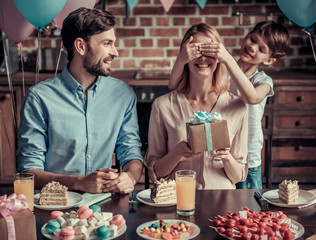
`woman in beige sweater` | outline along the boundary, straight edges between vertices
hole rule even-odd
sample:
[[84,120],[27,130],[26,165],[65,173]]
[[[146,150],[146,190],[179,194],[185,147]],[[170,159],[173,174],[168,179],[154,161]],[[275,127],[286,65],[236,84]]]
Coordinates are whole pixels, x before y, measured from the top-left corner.
[[[156,99],[153,103],[149,126],[148,143],[148,149],[145,158],[145,163],[148,168],[151,181],[162,178],[175,178],[175,171],[183,169],[191,169],[197,171],[197,189],[234,189],[237,182],[244,180],[247,175],[247,150],[248,128],[248,119],[246,106],[241,99],[227,92],[229,84],[225,67],[215,58],[203,56],[198,49],[201,44],[208,44],[213,41],[220,42],[220,38],[216,30],[209,25],[201,23],[193,26],[187,31],[181,43],[180,52],[172,72],[173,77],[178,75],[181,80],[175,90]],[[227,122],[230,139],[231,147],[214,151],[207,151],[199,153],[193,153],[189,148],[187,143],[186,124],[196,111],[219,112]]]

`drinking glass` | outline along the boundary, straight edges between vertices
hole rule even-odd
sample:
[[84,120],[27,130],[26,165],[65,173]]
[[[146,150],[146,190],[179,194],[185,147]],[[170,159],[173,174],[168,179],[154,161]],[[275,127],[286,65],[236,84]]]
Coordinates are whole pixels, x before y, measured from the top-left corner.
[[17,173],[13,175],[14,181],[14,192],[16,195],[23,194],[25,195],[28,201],[28,206],[31,211],[35,210],[34,209],[34,175],[31,173]]
[[180,170],[176,172],[176,183],[177,205],[177,213],[178,215],[187,216],[193,215],[195,211],[195,205],[196,183],[196,172],[192,170]]

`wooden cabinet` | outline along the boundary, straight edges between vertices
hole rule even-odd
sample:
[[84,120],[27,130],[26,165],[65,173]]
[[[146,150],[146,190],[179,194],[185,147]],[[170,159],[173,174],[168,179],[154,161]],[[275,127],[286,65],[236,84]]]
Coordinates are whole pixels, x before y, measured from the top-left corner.
[[[0,76],[0,129],[1,133],[0,142],[0,184],[13,184],[12,177],[16,170],[16,159],[17,137],[17,131],[20,121],[20,111],[23,94],[22,73],[16,73],[11,76],[13,88],[13,97],[8,86],[8,81],[7,76]],[[25,86],[26,90],[29,86],[35,85],[35,73],[26,72],[25,75]],[[43,74],[39,80],[42,80],[53,74]],[[12,113],[13,108],[12,106],[13,100],[14,100],[15,107],[16,111]]]
[[310,73],[295,73],[279,78],[274,77],[274,88],[275,94],[267,108],[271,111],[268,115],[272,120],[270,131],[267,131],[268,152],[265,158],[266,166],[267,186],[271,188],[271,183],[278,183],[285,179],[294,179],[298,180],[300,184],[307,184],[316,185],[316,179],[315,175],[316,167],[316,74]]
[[[0,183],[12,183],[12,177],[16,170],[16,160],[15,156],[16,146],[16,131],[14,117],[12,110],[13,110],[12,103],[13,103],[12,99],[12,95],[7,87],[0,87],[0,129],[1,133],[0,138]],[[19,91],[14,91],[13,97],[16,104],[16,98],[15,96],[19,95]]]

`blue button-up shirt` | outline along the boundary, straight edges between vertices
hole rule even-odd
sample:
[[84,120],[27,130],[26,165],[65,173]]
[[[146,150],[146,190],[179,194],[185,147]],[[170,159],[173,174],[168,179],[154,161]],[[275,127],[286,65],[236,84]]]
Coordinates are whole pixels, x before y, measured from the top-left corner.
[[38,169],[61,174],[87,175],[99,168],[107,168],[112,166],[112,155],[114,150],[121,166],[133,159],[143,159],[140,150],[141,145],[138,130],[136,106],[136,96],[127,84],[120,80],[110,77],[99,76],[96,82],[87,92],[86,96],[81,85],[73,78],[66,67],[62,73],[45,81],[41,82],[29,89],[24,98],[21,110],[21,121],[19,133],[17,156],[18,170],[20,172],[32,169]]

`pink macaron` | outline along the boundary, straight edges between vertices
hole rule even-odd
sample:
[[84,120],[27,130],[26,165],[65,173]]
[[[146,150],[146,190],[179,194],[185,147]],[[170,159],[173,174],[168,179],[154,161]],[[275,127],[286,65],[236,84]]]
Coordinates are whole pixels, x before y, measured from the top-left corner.
[[75,238],[75,230],[71,228],[62,228],[59,234],[59,238],[62,240],[71,240]]
[[87,206],[84,206],[80,207],[77,211],[77,215],[78,215],[80,219],[86,219],[90,218],[93,214],[93,211]]
[[59,216],[63,217],[64,215],[65,214],[61,211],[52,211],[50,214],[50,220],[56,220],[58,216]]
[[118,214],[114,216],[110,222],[110,224],[112,224],[116,225],[118,230],[122,228],[125,225],[126,221],[122,215],[120,214]]

